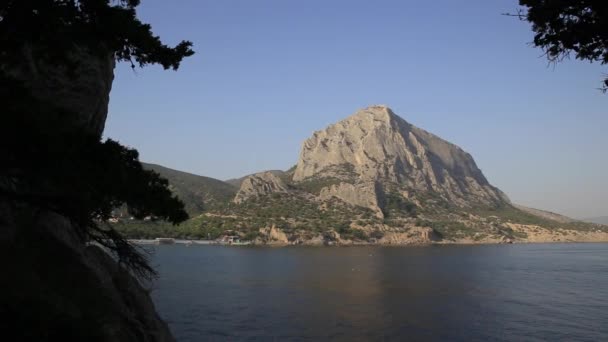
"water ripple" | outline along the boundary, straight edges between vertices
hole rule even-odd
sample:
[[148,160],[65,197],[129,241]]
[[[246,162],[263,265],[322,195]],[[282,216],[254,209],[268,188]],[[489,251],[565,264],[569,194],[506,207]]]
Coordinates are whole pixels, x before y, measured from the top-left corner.
[[161,275],[153,295],[160,314],[166,319],[178,341],[259,341],[309,340],[378,341],[411,340],[491,341],[545,341],[549,340],[592,341],[608,340],[608,244],[560,244],[556,245],[460,246],[401,248],[364,247],[348,248],[245,248],[158,246],[154,257]]

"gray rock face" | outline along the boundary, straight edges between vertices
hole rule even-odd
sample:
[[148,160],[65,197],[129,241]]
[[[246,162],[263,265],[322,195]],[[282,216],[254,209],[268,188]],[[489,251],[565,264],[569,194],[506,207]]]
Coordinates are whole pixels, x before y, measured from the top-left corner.
[[382,195],[374,182],[352,184],[343,182],[322,189],[319,196],[321,200],[326,200],[332,197],[338,198],[347,203],[354,205],[372,209],[378,218],[384,218],[384,215],[380,207],[380,198]]
[[[357,177],[355,183],[369,183],[378,182],[385,186],[395,185],[404,188],[422,191],[432,191],[440,194],[453,203],[464,206],[474,203],[489,204],[507,202],[508,198],[498,189],[490,185],[469,154],[458,147],[432,134],[410,124],[395,114],[387,106],[372,106],[359,111],[346,119],[314,133],[312,137],[304,142],[293,178],[296,183],[313,177],[330,177],[342,179],[343,175],[336,171],[340,166],[348,165]],[[348,187],[342,186],[337,188],[331,188],[326,192],[342,198],[350,198],[353,190]],[[373,202],[372,193],[364,200],[360,198],[353,202]]]
[[108,111],[109,96],[114,76],[113,72],[115,64],[113,54],[109,52],[103,57],[89,53],[83,49],[75,49],[70,55],[70,65],[60,65],[45,60],[45,51],[31,46],[24,46],[21,53],[23,57],[19,65],[12,65],[8,71],[15,78],[23,82],[26,87],[30,89],[35,97],[39,100],[53,105],[77,115],[77,122],[70,123],[100,137],[103,131]]
[[257,197],[279,192],[285,193],[289,191],[288,187],[281,179],[271,172],[263,172],[248,176],[241,182],[241,186],[234,199],[233,202],[238,204],[252,197]]
[[260,234],[265,237],[266,243],[286,244],[290,242],[289,241],[287,235],[279,228],[274,225],[270,227],[265,227],[259,229]]

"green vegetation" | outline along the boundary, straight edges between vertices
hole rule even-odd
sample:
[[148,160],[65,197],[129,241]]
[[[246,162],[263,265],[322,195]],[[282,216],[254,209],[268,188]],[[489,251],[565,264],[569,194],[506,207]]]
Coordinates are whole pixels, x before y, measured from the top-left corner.
[[410,201],[405,198],[400,194],[396,192],[390,192],[385,195],[384,200],[384,213],[385,217],[417,217],[417,208],[416,204]]
[[477,231],[468,226],[461,222],[457,221],[431,221],[427,220],[417,219],[415,224],[418,226],[425,227],[429,227],[433,229],[441,238],[446,239],[453,239],[473,236]]
[[[130,238],[171,237],[189,239],[215,239],[228,230],[238,231],[243,239],[252,240],[259,236],[259,229],[274,225],[287,233],[289,239],[309,238],[335,230],[345,239],[364,241],[371,239],[381,239],[385,234],[378,228],[382,225],[389,229],[403,230],[412,225],[430,227],[445,239],[469,238],[477,241],[487,237],[503,236],[514,239],[525,238],[527,234],[510,229],[505,223],[509,222],[527,224],[534,224],[550,228],[566,228],[584,230],[599,229],[595,225],[583,223],[561,224],[529,214],[509,205],[500,207],[480,206],[473,209],[460,208],[450,203],[437,193],[421,191],[409,191],[408,198],[401,196],[399,184],[389,185],[382,204],[385,219],[378,219],[372,210],[347,204],[336,198],[320,201],[311,197],[310,193],[318,192],[320,188],[343,181],[337,178],[327,177],[312,178],[290,185],[294,191],[290,193],[277,193],[250,199],[240,204],[231,203],[236,187],[221,181],[192,175],[152,165],[147,165],[171,180],[171,189],[182,198],[186,198],[186,205],[196,217],[177,227],[158,221],[139,222],[123,220],[115,227]],[[287,185],[291,178],[290,173],[276,171],[277,176],[285,178]],[[370,227],[377,229],[367,233],[363,230],[350,227],[354,223],[360,227]],[[480,216],[471,218],[470,214]],[[201,198],[205,199],[203,207]],[[187,203],[194,200],[198,203]]]
[[451,203],[439,194],[435,192],[429,191],[419,191],[413,193],[413,197],[417,199],[422,203],[424,203],[424,207],[419,210],[420,213],[424,212],[424,213],[432,215],[441,214],[445,214],[453,211],[454,207]]
[[338,178],[334,177],[309,177],[304,180],[297,183],[296,187],[312,194],[319,195],[322,189],[328,187],[339,184],[344,181]]
[[[289,185],[291,182],[291,177],[293,174],[293,172],[289,173],[290,171],[286,172],[279,170],[270,170],[264,172],[268,172],[281,179],[287,184]],[[227,183],[236,188],[236,189],[240,188],[241,184],[242,184],[243,180],[250,176],[251,175],[247,175],[239,178],[229,179],[223,182],[223,183]],[[217,180],[221,183],[222,181]]]
[[[576,59],[603,64],[608,64],[608,32],[606,28],[608,24],[608,13],[605,2],[601,0],[557,1],[537,0],[520,0],[519,4],[523,7],[515,16],[532,24],[532,29],[535,34],[533,42],[534,46],[541,48],[549,61],[555,63],[567,58],[573,53]],[[608,89],[608,76],[604,80],[602,89],[605,93]]]
[[114,225],[115,228],[127,237],[133,239],[150,239],[158,237],[170,237],[182,239],[202,240],[205,239],[215,239],[219,237],[227,230],[244,230],[235,218],[218,217],[210,216],[200,216],[186,221],[179,225],[175,226],[163,221],[154,221],[126,220]]
[[364,239],[360,230],[350,228],[351,222],[355,219],[365,224],[370,223],[380,223],[369,209],[348,205],[336,199],[325,201],[322,209],[320,203],[290,194],[276,193],[269,196],[253,198],[239,205],[229,202],[218,208],[212,213],[201,215],[185,222],[178,226],[172,226],[164,222],[152,221],[136,221],[122,220],[114,227],[129,238],[141,238],[170,237],[192,239],[214,239],[221,235],[227,230],[235,230],[241,232],[244,237],[250,238],[257,235],[257,231],[261,228],[274,225],[288,233],[309,232],[316,234],[332,230],[360,239]]
[[474,214],[483,217],[496,217],[505,222],[530,225],[538,225],[546,228],[563,229],[568,229],[582,231],[590,231],[599,230],[608,232],[608,227],[580,221],[566,222],[559,222],[547,219],[531,214],[509,205],[505,205],[495,208],[476,208],[470,212]]
[[316,195],[320,194],[320,193],[323,188],[342,183],[347,183],[354,184],[358,176],[355,171],[354,166],[350,164],[340,164],[327,167],[319,172],[320,176],[309,177],[296,183],[292,184],[295,188],[303,190]]
[[169,180],[171,191],[185,203],[185,208],[189,215],[193,216],[198,215],[204,212],[218,208],[233,199],[238,189],[234,186],[225,182],[212,178],[195,175],[188,173],[174,170],[157,165],[152,164],[142,163],[145,169],[152,170],[161,174],[165,178]]
[[365,231],[358,229],[352,229],[348,227],[344,226],[343,226],[339,228],[338,232],[340,235],[342,239],[346,239],[360,241],[366,241],[370,238],[369,237]]
[[476,208],[471,212],[474,214],[483,217],[490,217],[494,216],[499,218],[506,222],[535,225],[550,226],[556,226],[557,222],[533,215],[509,205],[505,205],[497,208]]
[[296,169],[297,165],[295,165],[292,167],[284,172],[276,173],[275,175],[281,179],[285,184],[292,188],[294,188],[293,179],[292,179]]

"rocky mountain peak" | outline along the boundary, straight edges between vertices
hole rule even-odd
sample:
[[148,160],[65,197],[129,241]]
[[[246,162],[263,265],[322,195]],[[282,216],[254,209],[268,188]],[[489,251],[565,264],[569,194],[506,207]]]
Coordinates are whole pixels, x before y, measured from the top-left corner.
[[368,184],[372,182],[399,188],[435,192],[454,203],[464,205],[474,202],[486,204],[501,203],[508,200],[504,194],[490,185],[470,155],[457,146],[411,124],[396,115],[388,106],[378,105],[362,109],[345,119],[322,130],[316,132],[303,143],[298,163],[292,179],[297,182],[313,178],[336,178],[354,184]]
[[349,118],[347,119],[359,120],[382,121],[389,123],[392,121],[400,119],[392,110],[392,109],[385,105],[373,105],[358,111]]

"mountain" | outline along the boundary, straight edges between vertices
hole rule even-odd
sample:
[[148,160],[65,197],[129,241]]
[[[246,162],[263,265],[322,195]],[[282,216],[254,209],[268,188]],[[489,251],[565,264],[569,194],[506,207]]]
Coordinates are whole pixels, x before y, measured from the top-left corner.
[[607,225],[608,225],[608,216],[599,216],[601,217],[596,217],[581,219],[584,221],[598,224]]
[[470,154],[459,147],[407,122],[385,106],[373,106],[360,110],[341,121],[315,133],[303,143],[297,165],[286,171],[266,171],[223,182],[215,179],[198,176],[150,164],[145,165],[168,179],[173,190],[185,203],[193,218],[181,226],[173,227],[159,222],[126,224],[121,228],[129,237],[149,237],[168,236],[188,238],[216,238],[228,230],[238,232],[243,238],[261,243],[344,244],[368,243],[397,244],[438,242],[443,243],[490,243],[520,241],[585,241],[608,240],[608,227],[573,220],[562,215],[512,204],[506,195],[487,180]]
[[192,216],[198,215],[208,209],[211,209],[233,199],[237,192],[238,188],[231,184],[213,178],[201,176],[175,170],[155,164],[141,163],[145,169],[152,170],[160,174],[165,178],[169,180],[171,190],[185,203],[186,211]]
[[392,191],[401,191],[403,196],[407,198],[414,192],[433,192],[450,202],[461,206],[484,205],[498,205],[508,203],[508,198],[498,189],[490,185],[470,155],[455,145],[410,124],[393,113],[391,109],[385,106],[373,106],[359,111],[348,118],[313,134],[303,145],[293,178],[297,183],[313,178],[335,179],[336,186],[329,190],[332,195],[347,200],[348,196],[342,196],[343,193],[366,192],[375,197],[378,204],[373,210],[379,211],[384,193]]
[[[224,181],[238,188],[245,179],[254,174],[250,174],[239,178],[234,178],[226,180]],[[268,170],[262,172],[266,173],[270,173],[276,176],[282,176],[285,172],[286,171],[278,170]]]

